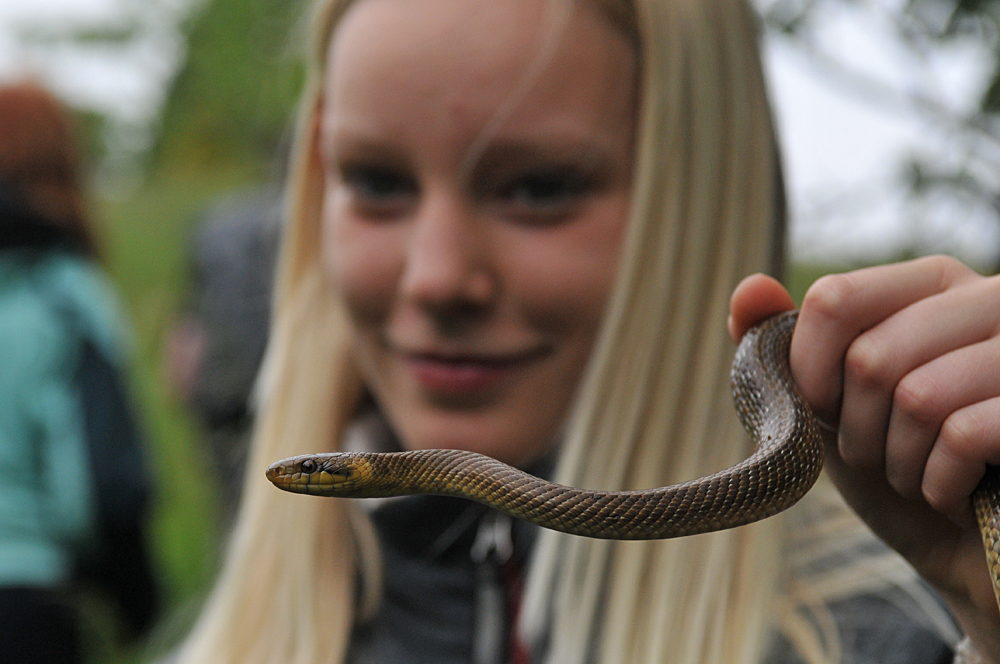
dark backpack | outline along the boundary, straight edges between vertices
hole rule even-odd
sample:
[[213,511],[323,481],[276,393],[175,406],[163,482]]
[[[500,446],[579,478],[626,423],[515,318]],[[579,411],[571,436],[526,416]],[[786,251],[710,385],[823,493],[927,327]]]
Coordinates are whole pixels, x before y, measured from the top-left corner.
[[125,632],[122,636],[130,640],[146,632],[154,623],[160,610],[161,594],[148,554],[145,526],[152,495],[152,479],[144,451],[144,441],[124,379],[118,368],[86,333],[72,304],[48,289],[40,287],[61,317],[80,340],[79,361],[74,378],[81,400],[95,502],[97,545],[79,553],[76,563],[76,579],[113,600],[120,612]]
[[99,539],[98,546],[78,559],[77,575],[80,580],[94,585],[113,599],[120,609],[126,631],[125,637],[131,639],[147,631],[155,621],[160,607],[160,594],[147,551],[145,526],[152,490],[149,470],[143,451],[143,440],[121,375],[93,342],[83,339],[76,379],[81,395],[94,489]]

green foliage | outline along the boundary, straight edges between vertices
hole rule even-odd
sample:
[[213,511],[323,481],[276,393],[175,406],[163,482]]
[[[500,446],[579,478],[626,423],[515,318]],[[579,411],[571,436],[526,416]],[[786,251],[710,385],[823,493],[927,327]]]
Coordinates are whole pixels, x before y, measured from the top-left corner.
[[1000,113],[1000,66],[994,72],[991,78],[991,81],[982,99],[981,106],[983,111],[992,114]]
[[831,264],[815,264],[793,263],[788,266],[785,285],[797,305],[801,306],[804,295],[810,286],[818,279],[823,276],[848,270],[848,266]]
[[[106,203],[98,209],[106,264],[123,297],[132,318],[136,338],[134,383],[151,443],[150,454],[157,487],[151,537],[157,570],[164,585],[166,608],[164,627],[153,636],[151,648],[171,645],[181,637],[215,570],[222,537],[218,527],[217,486],[211,474],[213,467],[198,425],[169,389],[164,376],[165,337],[183,305],[188,284],[187,264],[190,229],[200,210],[213,199],[250,179],[247,171],[224,170],[214,173],[194,169],[159,173],[131,198]],[[90,597],[85,607],[92,664],[129,664],[145,660],[146,644],[124,649],[116,647],[113,636],[115,622],[106,605]]]
[[849,263],[845,262],[839,263],[792,262],[788,267],[784,283],[790,294],[797,305],[801,306],[804,296],[811,285],[820,278],[829,274],[841,273],[869,266],[870,264],[857,262]]
[[174,168],[209,167],[216,169],[221,165],[245,163],[267,164],[287,129],[289,116],[301,87],[302,75],[299,54],[290,37],[300,13],[299,0],[213,0],[187,24],[188,46],[187,61],[175,79],[164,110],[161,130],[154,153],[153,165]]
[[[136,337],[135,383],[151,439],[151,455],[157,483],[157,494],[151,534],[155,560],[165,590],[166,618],[148,643],[119,649],[113,635],[116,622],[107,605],[89,596],[86,607],[91,663],[135,664],[169,649],[185,634],[213,577],[223,540],[219,527],[218,492],[205,439],[191,415],[170,391],[164,373],[165,339],[187,301],[191,231],[199,213],[218,198],[237,189],[258,184],[272,172],[277,147],[285,133],[302,79],[297,54],[289,45],[289,35],[298,18],[297,0],[210,0],[187,23],[188,46],[186,62],[172,83],[142,181],[128,196],[96,204],[107,267],[120,288],[133,321]],[[99,163],[105,156],[99,141],[105,125],[100,117],[82,116],[82,138],[92,163]]]
[[82,165],[84,172],[90,172],[107,157],[107,145],[105,139],[108,121],[106,117],[99,113],[92,111],[82,111],[75,113],[75,136],[79,146],[79,153],[84,161]]

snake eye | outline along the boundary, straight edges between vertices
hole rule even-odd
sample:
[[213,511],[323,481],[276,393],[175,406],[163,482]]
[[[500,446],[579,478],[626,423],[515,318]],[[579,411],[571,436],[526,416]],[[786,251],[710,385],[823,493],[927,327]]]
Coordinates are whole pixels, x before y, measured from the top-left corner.
[[317,470],[317,466],[316,462],[310,459],[307,459],[302,462],[300,466],[300,471],[305,474],[311,474]]

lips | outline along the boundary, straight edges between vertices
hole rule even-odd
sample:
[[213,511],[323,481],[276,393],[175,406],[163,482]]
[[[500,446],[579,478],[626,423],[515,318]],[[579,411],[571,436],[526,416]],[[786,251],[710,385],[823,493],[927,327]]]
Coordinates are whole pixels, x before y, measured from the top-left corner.
[[537,360],[542,354],[541,350],[496,356],[459,355],[428,353],[410,353],[404,354],[406,364],[416,382],[424,389],[430,392],[450,396],[471,396],[484,393],[496,387],[520,369]]

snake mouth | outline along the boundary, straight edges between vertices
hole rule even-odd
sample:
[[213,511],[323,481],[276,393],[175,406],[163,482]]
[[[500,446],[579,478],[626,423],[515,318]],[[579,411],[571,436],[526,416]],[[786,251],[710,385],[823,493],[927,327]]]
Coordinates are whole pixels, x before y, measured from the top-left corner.
[[281,489],[291,491],[295,491],[295,482],[289,468],[283,462],[277,462],[270,465],[265,472],[267,478],[272,484]]
[[283,490],[298,493],[304,493],[308,491],[310,483],[310,479],[308,475],[304,475],[293,467],[281,462],[277,462],[268,467],[265,474],[268,480],[276,487]]
[[324,470],[320,470],[312,472],[304,472],[301,467],[301,463],[289,463],[285,460],[273,463],[267,469],[265,473],[268,480],[278,488],[290,492],[323,495],[332,491],[337,485],[337,476]]

